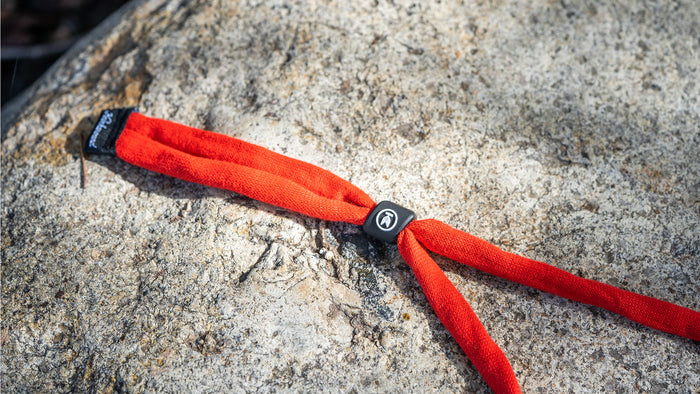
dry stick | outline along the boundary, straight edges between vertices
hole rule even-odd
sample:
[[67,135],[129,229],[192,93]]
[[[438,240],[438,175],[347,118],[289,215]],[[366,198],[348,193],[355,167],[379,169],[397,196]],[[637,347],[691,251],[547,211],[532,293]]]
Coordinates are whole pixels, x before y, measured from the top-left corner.
[[82,171],[81,172],[81,189],[85,189],[86,187],[86,165],[84,152],[82,148],[85,142],[85,136],[81,134],[80,154]]

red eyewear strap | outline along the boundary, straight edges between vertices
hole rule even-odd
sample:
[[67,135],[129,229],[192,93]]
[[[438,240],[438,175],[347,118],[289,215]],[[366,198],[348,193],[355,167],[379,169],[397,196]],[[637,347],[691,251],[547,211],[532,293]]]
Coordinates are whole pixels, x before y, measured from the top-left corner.
[[412,269],[434,311],[494,392],[499,393],[519,393],[520,389],[511,366],[502,351],[491,338],[467,302],[430,256],[428,250],[494,275],[556,295],[609,310],[649,327],[698,341],[700,337],[700,313],[671,303],[627,291],[596,281],[582,278],[544,263],[506,252],[485,241],[433,219],[414,220],[413,212],[390,202],[376,203],[360,189],[330,172],[305,162],[296,160],[235,138],[145,116],[132,109],[104,110],[85,147],[86,153],[111,154],[137,166],[188,181],[229,190],[263,202],[324,220],[346,222],[362,226],[369,235],[385,241],[396,241],[401,255]]

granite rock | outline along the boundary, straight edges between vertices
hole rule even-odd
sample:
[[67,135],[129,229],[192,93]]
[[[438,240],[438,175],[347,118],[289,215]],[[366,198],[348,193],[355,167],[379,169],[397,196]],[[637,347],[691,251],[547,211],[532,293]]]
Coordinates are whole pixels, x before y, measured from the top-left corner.
[[[700,10],[692,1],[558,2],[253,1],[145,0],[128,4],[65,56],[30,90],[2,110],[2,382],[5,391],[174,391],[488,392],[487,386],[437,319],[395,247],[368,240],[356,226],[307,218],[224,191],[192,184],[145,171],[110,157],[88,157],[85,189],[81,189],[80,139],[103,108],[136,105],[145,114],[231,135],[319,165],[353,182],[378,200],[387,199],[414,209],[420,218],[435,217],[514,252],[547,262],[573,273],[700,310],[700,59]],[[700,352],[696,342],[651,330],[606,311],[568,301],[437,258],[510,360],[524,392],[692,392],[700,386]]]

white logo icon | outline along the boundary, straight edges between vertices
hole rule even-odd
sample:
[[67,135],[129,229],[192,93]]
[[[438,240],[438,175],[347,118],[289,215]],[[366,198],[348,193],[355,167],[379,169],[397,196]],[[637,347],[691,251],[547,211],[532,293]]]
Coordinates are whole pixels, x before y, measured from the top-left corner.
[[398,216],[396,212],[391,209],[387,208],[382,210],[376,215],[375,220],[376,224],[380,230],[388,232],[394,229],[397,224]]

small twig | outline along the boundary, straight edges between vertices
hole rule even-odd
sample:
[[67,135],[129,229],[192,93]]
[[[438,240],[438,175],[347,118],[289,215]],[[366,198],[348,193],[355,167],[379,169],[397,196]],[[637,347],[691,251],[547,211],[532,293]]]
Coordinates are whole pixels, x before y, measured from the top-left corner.
[[85,142],[85,138],[84,135],[81,135],[81,141],[79,149],[80,149],[81,167],[82,168],[81,175],[81,189],[85,189],[86,187],[86,166],[85,157],[84,153],[83,148]]

